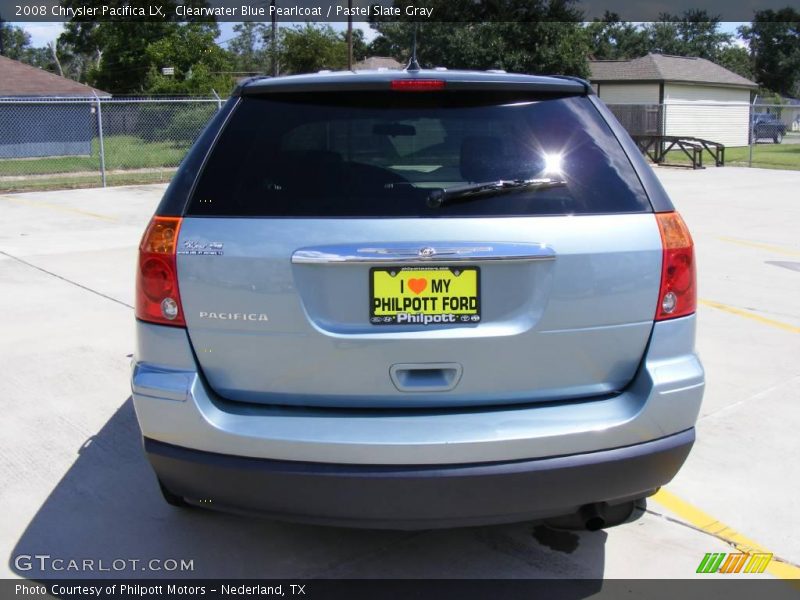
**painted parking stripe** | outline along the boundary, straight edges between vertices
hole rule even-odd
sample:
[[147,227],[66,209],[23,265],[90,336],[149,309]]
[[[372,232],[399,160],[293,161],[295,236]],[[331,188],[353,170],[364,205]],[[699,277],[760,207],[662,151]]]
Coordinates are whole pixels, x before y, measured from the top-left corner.
[[110,222],[119,222],[119,220],[113,217],[76,208],[42,201],[27,200],[0,195],[0,200],[16,203],[24,206],[50,208],[49,209],[92,217]]
[[[771,551],[755,541],[747,537],[672,493],[663,488],[650,498],[694,527],[712,535],[736,547],[738,551],[747,554],[775,555]],[[767,572],[780,579],[797,579],[793,584],[800,589],[800,568],[781,559],[776,556],[766,567]],[[724,554],[713,558],[718,562],[722,561]],[[711,557],[706,557],[705,562]]]
[[759,315],[749,311],[714,301],[705,299],[698,299],[699,304],[720,310],[770,326],[784,330],[793,333],[800,333],[800,327],[765,317]]
[[790,256],[800,256],[800,250],[797,250],[782,246],[768,244],[724,236],[718,236],[717,239],[730,243],[767,250],[771,252],[778,253]]

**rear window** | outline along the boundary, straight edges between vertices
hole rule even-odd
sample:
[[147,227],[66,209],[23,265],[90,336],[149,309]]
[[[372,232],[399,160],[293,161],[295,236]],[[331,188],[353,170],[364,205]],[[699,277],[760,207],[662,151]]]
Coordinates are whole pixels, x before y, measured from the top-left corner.
[[[412,217],[601,214],[651,211],[641,184],[622,148],[589,100],[581,97],[534,99],[475,93],[430,94],[363,92],[359,94],[327,93],[297,95],[279,94],[242,98],[209,156],[188,207],[189,216],[320,217]],[[523,188],[502,194],[433,206],[428,201],[431,192],[474,183],[546,177],[562,178],[566,185],[543,189]]]

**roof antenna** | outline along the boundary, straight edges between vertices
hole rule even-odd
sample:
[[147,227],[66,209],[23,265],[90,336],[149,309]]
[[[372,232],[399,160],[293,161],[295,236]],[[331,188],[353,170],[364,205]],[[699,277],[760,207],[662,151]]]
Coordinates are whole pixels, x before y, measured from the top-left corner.
[[410,60],[406,68],[407,71],[420,71],[421,68],[417,59],[417,39],[418,23],[415,23],[413,34],[412,47],[412,52]]

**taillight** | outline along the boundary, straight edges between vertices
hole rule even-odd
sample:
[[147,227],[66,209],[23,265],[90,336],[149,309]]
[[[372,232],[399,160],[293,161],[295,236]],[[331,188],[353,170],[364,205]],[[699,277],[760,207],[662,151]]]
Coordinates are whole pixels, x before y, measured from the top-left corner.
[[410,79],[404,79],[400,80],[391,80],[391,89],[397,91],[411,91],[420,92],[441,90],[445,88],[445,80]]
[[166,217],[154,216],[148,226],[140,243],[136,283],[136,304],[135,313],[138,319],[155,323],[183,327],[185,323],[178,286],[176,259],[177,240],[181,224],[181,217]]
[[694,313],[696,309],[696,275],[693,242],[685,223],[677,212],[655,214],[662,239],[663,259],[660,289],[655,319],[662,320],[684,316]]

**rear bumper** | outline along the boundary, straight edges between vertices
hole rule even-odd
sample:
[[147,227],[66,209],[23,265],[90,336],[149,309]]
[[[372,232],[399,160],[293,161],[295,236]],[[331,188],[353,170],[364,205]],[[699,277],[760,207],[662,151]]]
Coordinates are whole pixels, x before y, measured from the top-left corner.
[[175,446],[216,454],[298,463],[327,463],[335,465],[438,465],[506,463],[594,453],[658,440],[694,428],[703,393],[704,371],[693,349],[695,316],[655,323],[646,359],[628,388],[615,396],[562,402],[452,409],[363,410],[251,405],[226,401],[215,394],[198,371],[185,330],[137,322],[138,344],[132,379],[134,405],[144,437]]
[[138,323],[138,346],[132,376],[133,400],[150,462],[167,489],[198,505],[225,510],[259,513],[279,519],[351,526],[412,529],[523,521],[572,514],[584,505],[603,501],[611,505],[647,495],[672,479],[690,451],[704,387],[704,373],[693,347],[695,316],[655,323],[646,358],[630,386],[615,396],[566,402],[445,410],[354,410],[251,405],[226,401],[215,394],[198,371],[187,335],[183,329]]
[[670,481],[685,460],[694,441],[694,429],[641,444],[602,451],[549,458],[484,464],[430,465],[344,465],[273,460],[217,454],[180,447],[145,438],[145,451],[156,473],[169,490],[200,506],[224,510],[259,513],[273,518],[332,525],[405,529],[422,529],[533,520],[573,513],[586,503],[605,502],[612,505],[646,495]]

